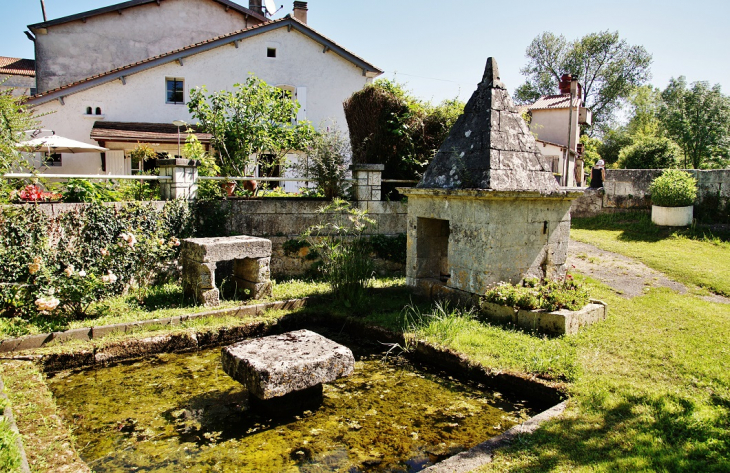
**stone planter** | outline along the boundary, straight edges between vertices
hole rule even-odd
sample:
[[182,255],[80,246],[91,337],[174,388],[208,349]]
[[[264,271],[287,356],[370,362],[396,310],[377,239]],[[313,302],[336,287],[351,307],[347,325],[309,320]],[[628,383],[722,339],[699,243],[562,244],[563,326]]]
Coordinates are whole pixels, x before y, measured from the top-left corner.
[[605,319],[607,315],[607,306],[603,301],[591,300],[591,302],[578,311],[560,310],[552,312],[547,312],[540,310],[523,310],[488,302],[481,303],[481,312],[490,320],[501,323],[513,323],[519,327],[528,330],[535,330],[542,333],[553,335],[569,335],[577,333],[582,328]]
[[692,223],[693,215],[693,206],[679,207],[664,207],[652,205],[651,219],[654,224],[662,226],[687,226]]

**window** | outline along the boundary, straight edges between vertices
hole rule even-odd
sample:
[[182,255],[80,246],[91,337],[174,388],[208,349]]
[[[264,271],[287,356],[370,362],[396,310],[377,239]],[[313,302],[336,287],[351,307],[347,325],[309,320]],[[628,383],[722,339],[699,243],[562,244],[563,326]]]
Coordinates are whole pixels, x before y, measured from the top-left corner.
[[86,107],[86,113],[87,115],[91,115],[92,113],[92,107],[88,106],[90,107]]
[[184,79],[180,78],[167,78],[166,81],[166,103],[173,104],[184,104]]
[[102,113],[101,114],[101,109],[100,107],[96,107],[95,111],[95,115],[101,115]]
[[62,155],[58,153],[56,153],[45,157],[44,161],[44,165],[50,167],[58,167],[62,166]]
[[276,58],[276,48],[272,48],[270,47],[268,48],[267,49],[267,57],[272,58]]

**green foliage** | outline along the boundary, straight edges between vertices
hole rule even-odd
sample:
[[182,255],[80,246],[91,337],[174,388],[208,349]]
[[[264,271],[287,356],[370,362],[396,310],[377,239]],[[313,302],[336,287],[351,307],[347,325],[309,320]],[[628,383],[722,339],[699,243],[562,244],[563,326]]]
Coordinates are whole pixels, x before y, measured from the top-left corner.
[[388,260],[393,262],[405,264],[407,257],[407,236],[404,232],[395,236],[378,235],[374,235],[369,238],[370,245],[373,251],[378,258]]
[[673,169],[667,169],[659,176],[653,180],[650,186],[649,191],[651,195],[652,204],[664,207],[680,207],[692,205],[696,199],[697,195],[697,181],[692,175],[684,171]]
[[529,63],[520,71],[527,77],[527,82],[518,88],[515,93],[515,100],[520,103],[531,103],[541,96],[555,94],[561,74],[570,73],[583,87],[582,97],[584,105],[593,111],[593,129],[601,130],[609,123],[615,111],[637,86],[644,84],[649,78],[649,69],[652,59],[651,55],[641,46],[628,44],[625,40],[620,39],[618,32],[603,31],[586,35],[572,42],[549,32],[544,32],[536,37],[527,49],[526,54]]
[[598,152],[607,165],[613,165],[617,163],[622,149],[629,146],[633,143],[633,139],[624,126],[616,129],[610,129],[605,133],[601,144],[598,148]]
[[255,154],[263,152],[277,154],[276,164],[281,163],[288,150],[304,150],[316,133],[309,122],[296,122],[296,115],[300,105],[280,89],[271,86],[251,74],[244,83],[234,84],[234,91],[221,90],[208,95],[205,86],[191,90],[188,105],[189,111],[195,119],[199,120],[202,131],[212,134],[211,143],[218,153],[221,171],[226,175],[245,176],[253,162],[252,158]]
[[568,275],[564,281],[543,281],[526,279],[522,285],[513,285],[509,283],[500,283],[487,291],[484,297],[484,301],[528,310],[543,309],[549,311],[554,311],[562,309],[579,310],[589,303],[589,294],[583,285],[579,284],[573,280],[572,276]]
[[68,180],[64,187],[62,194],[62,200],[65,202],[79,203],[83,202],[90,203],[94,203],[116,201],[116,195],[113,189],[109,184],[85,179],[72,178]]
[[586,135],[582,135],[580,138],[580,143],[584,145],[584,151],[583,155],[584,163],[584,169],[590,170],[598,160],[602,159],[600,152],[600,148],[602,144],[602,140]]
[[[31,111],[24,106],[25,97],[19,96],[13,96],[13,89],[0,90],[0,174],[15,170],[21,170],[24,166],[25,162],[21,154],[15,147],[16,143],[29,139],[24,132],[24,131],[36,128],[38,124]],[[5,81],[3,80],[0,85]]]
[[707,166],[726,150],[730,147],[730,97],[723,95],[719,83],[712,87],[706,82],[695,82],[688,86],[685,77],[681,76],[677,79],[672,78],[668,86],[662,93],[663,103],[659,111],[660,122],[669,136],[673,138],[682,149],[691,166],[697,169]]
[[347,164],[351,154],[349,140],[344,137],[335,125],[330,129],[315,136],[307,151],[307,159],[299,162],[295,167],[299,175],[315,182],[317,190],[330,200],[339,197],[343,197],[345,193]]
[[193,209],[184,201],[167,202],[160,211],[151,206],[134,203],[118,206],[107,206],[97,203],[75,209],[52,219],[37,206],[5,207],[0,215],[0,265],[4,270],[0,280],[1,312],[5,315],[29,318],[40,313],[71,320],[86,317],[92,304],[105,297],[123,292],[131,287],[140,288],[142,296],[152,281],[160,281],[177,270],[173,262],[178,255],[179,238],[194,235],[196,220]]
[[363,307],[366,297],[366,290],[373,276],[374,266],[370,254],[368,241],[362,234],[376,223],[366,215],[366,211],[352,208],[348,202],[336,198],[333,202],[318,211],[326,216],[323,223],[308,228],[304,235],[312,248],[316,249],[323,261],[318,268],[325,281],[329,283],[335,296],[348,307]]
[[[432,158],[447,136],[452,126],[463,111],[464,103],[457,100],[447,100],[438,105],[420,101],[409,93],[402,84],[387,80],[376,80],[374,83],[355,93],[344,103],[345,113],[349,129],[354,163],[385,164],[384,176],[390,179],[419,179]],[[384,195],[391,197],[395,196],[394,186],[384,185]]]
[[673,168],[678,167],[681,151],[677,145],[670,139],[663,137],[647,135],[641,135],[634,139],[632,144],[622,149],[619,154],[619,159],[616,166],[623,169],[658,169]]
[[[16,442],[17,434],[11,430],[9,422],[3,418],[0,422],[0,471],[11,472],[21,471],[21,459]],[[0,401],[4,401],[4,399],[0,399]],[[0,408],[0,413],[3,411]]]
[[[182,154],[186,159],[193,160],[198,162],[198,175],[212,177],[220,175],[221,169],[214,157],[207,153],[204,146],[192,132],[189,128],[187,132],[186,142],[182,149]],[[225,197],[224,192],[219,181],[205,180],[199,180],[198,184],[197,199],[210,200],[221,199]]]

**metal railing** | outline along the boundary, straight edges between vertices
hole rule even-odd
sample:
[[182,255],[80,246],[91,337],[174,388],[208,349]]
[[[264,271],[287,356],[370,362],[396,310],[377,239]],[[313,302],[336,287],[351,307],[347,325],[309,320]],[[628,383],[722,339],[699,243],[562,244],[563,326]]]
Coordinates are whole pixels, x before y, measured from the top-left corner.
[[6,179],[21,178],[42,178],[65,179],[78,179],[101,180],[121,179],[134,180],[146,180],[155,181],[172,180],[171,176],[138,175],[112,175],[80,174],[55,174],[45,173],[41,174],[25,173],[7,173],[1,176]]

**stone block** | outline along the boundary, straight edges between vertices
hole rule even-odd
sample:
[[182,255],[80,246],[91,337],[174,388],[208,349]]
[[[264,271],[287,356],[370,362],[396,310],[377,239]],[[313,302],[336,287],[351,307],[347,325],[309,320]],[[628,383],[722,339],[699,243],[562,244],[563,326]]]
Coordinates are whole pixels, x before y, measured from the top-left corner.
[[219,290],[216,288],[204,290],[204,289],[199,290],[196,295],[198,302],[206,306],[215,306],[219,305],[220,301],[219,296]]
[[256,283],[266,282],[270,282],[270,257],[265,258],[247,258],[234,260],[233,274],[239,278],[248,281]]
[[0,352],[8,352],[28,350],[36,349],[42,347],[43,345],[51,340],[53,335],[49,333],[33,335],[18,338],[3,340],[0,346]]
[[271,256],[271,242],[267,239],[243,235],[240,236],[184,239],[181,244],[181,258],[188,259],[204,263],[222,261],[228,261],[236,259],[249,258],[259,258]]
[[242,293],[240,292],[246,293],[248,297],[255,299],[259,299],[273,295],[273,290],[271,281],[258,282],[258,283],[245,280],[234,275],[233,280],[236,285],[237,292]]
[[128,324],[124,323],[118,323],[120,324],[104,325],[105,326],[92,327],[91,336],[92,339],[96,339],[104,337],[114,333],[125,333],[127,328]]
[[221,358],[223,370],[233,378],[246,386],[251,394],[262,400],[283,396],[290,393],[307,389],[350,375],[354,369],[354,356],[349,349],[307,329],[282,334],[244,341],[222,349]]
[[199,289],[211,289],[215,287],[215,272],[217,263],[201,263],[186,258],[182,260],[183,272],[183,285],[191,291],[195,291]]

